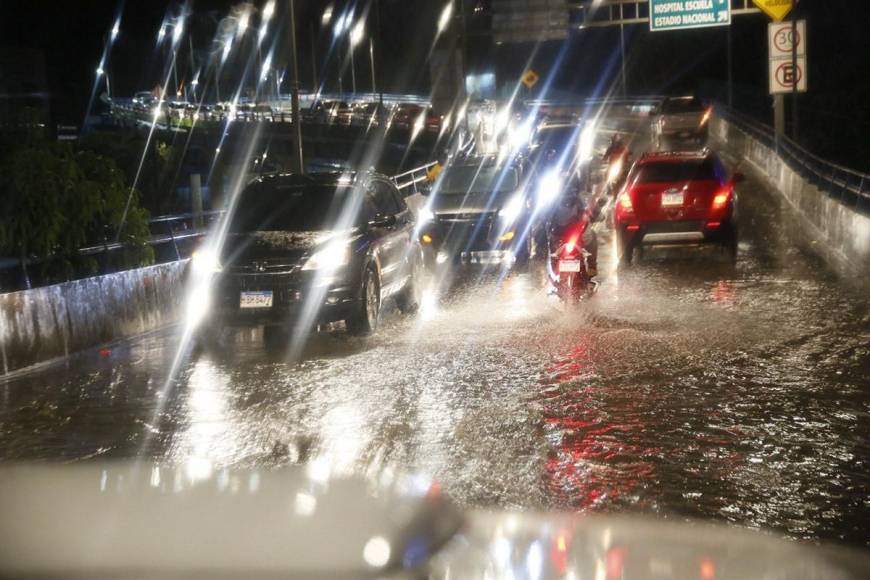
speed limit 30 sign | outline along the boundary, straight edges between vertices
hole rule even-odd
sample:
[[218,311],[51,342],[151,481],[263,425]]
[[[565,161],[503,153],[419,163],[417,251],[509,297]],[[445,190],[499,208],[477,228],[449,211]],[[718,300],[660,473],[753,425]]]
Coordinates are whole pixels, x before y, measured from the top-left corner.
[[806,20],[797,21],[797,26],[793,28],[793,23],[789,22],[773,23],[769,24],[769,60],[770,94],[791,93],[797,88],[797,92],[807,92],[806,27]]

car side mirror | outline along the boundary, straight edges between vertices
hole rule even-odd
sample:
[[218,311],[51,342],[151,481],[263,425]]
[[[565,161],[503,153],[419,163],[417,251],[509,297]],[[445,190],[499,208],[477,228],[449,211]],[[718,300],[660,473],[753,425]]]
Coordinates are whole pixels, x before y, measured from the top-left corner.
[[732,181],[736,184],[741,183],[745,181],[746,177],[745,176],[742,172],[736,172],[733,174]]
[[396,215],[378,215],[373,219],[368,222],[369,227],[376,228],[384,228],[394,226],[396,223]]

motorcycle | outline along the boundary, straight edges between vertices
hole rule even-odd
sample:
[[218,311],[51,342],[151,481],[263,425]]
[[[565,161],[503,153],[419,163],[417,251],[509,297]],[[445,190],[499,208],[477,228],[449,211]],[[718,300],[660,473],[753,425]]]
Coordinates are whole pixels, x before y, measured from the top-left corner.
[[600,206],[596,205],[596,210],[584,210],[576,222],[564,228],[549,224],[547,237],[548,243],[547,275],[551,288],[560,300],[568,304],[577,303],[592,293],[598,285],[593,279],[594,272],[590,266],[592,255],[584,245],[584,238],[595,219],[595,213]]

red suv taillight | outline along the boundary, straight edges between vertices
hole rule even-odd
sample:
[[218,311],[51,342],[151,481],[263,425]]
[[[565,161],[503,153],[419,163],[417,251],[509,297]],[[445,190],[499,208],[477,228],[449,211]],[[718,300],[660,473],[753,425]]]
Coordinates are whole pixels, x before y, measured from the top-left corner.
[[717,210],[725,208],[730,202],[732,197],[732,189],[728,188],[720,191],[714,196],[712,204],[712,209]]
[[630,195],[629,195],[628,191],[624,191],[619,195],[618,202],[620,210],[624,213],[628,213],[633,212],[633,207]]

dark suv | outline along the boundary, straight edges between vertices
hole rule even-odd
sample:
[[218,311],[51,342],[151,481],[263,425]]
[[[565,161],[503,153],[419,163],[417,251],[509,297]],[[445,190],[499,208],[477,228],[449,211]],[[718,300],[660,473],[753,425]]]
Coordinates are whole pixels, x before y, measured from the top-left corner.
[[293,325],[301,321],[312,323],[345,320],[349,331],[364,335],[375,330],[382,302],[393,296],[402,312],[414,311],[419,303],[418,284],[422,255],[414,230],[410,212],[395,186],[385,177],[373,174],[333,173],[310,176],[285,174],[263,177],[249,184],[241,194],[229,219],[226,237],[221,249],[209,255],[205,250],[193,257],[193,270],[209,268],[215,273],[210,289],[214,312],[210,319],[211,326]]
[[428,264],[458,261],[469,263],[510,265],[515,261],[524,262],[528,257],[528,232],[531,213],[529,200],[526,193],[528,177],[521,162],[501,163],[494,157],[476,157],[449,163],[439,176],[425,207],[420,214],[420,237]]

